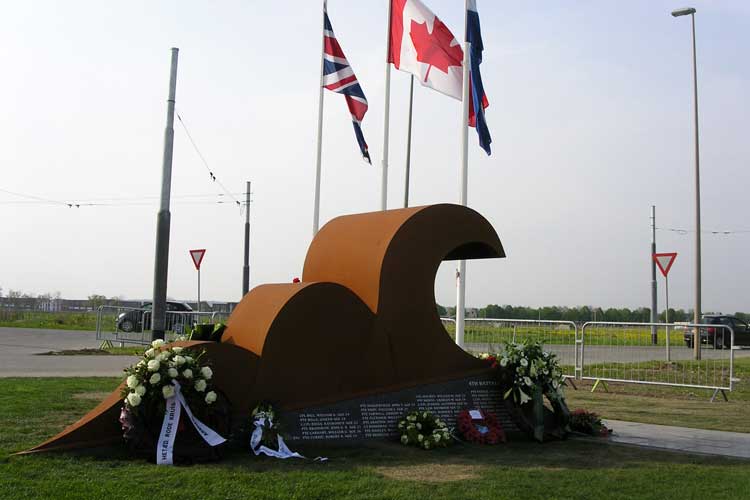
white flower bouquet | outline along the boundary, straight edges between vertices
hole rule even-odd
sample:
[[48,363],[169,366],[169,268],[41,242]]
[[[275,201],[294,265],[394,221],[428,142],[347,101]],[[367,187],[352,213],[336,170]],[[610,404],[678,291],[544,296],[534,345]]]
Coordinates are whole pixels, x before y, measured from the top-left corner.
[[[139,362],[125,370],[125,378],[121,393],[123,400],[120,421],[123,431],[123,436],[133,450],[151,457],[156,448],[168,404],[176,398],[187,405],[196,418],[222,433],[229,432],[229,403],[213,385],[213,372],[205,357],[205,352],[168,344],[161,340],[155,340],[148,348]],[[176,433],[182,437],[177,440],[176,461],[211,460],[219,459],[214,447],[206,447],[183,411],[183,416],[178,419]],[[179,453],[178,447],[184,450],[190,448],[189,452]]]
[[[518,424],[532,433],[535,439],[541,442],[547,434],[563,438],[569,429],[568,425],[570,414],[565,401],[563,390],[565,382],[555,354],[544,351],[540,342],[527,341],[522,343],[506,342],[504,352],[495,355],[482,353],[478,357],[492,363],[498,371],[504,399],[512,399],[517,404],[520,411],[519,415],[525,415]],[[553,409],[556,425],[554,429],[545,429],[545,408],[543,399],[545,395]]]
[[506,385],[509,385],[504,394],[505,399],[512,396],[517,403],[522,405],[532,400],[532,392],[539,390],[551,400],[564,400],[563,386],[565,385],[563,375],[555,354],[544,351],[540,343],[527,341],[523,343],[506,342],[504,352],[496,356],[499,361],[499,366],[507,371]]
[[155,340],[145,352],[142,359],[136,364],[124,370],[126,375],[125,384],[122,390],[123,401],[128,410],[135,414],[160,408],[163,410],[165,400],[175,395],[175,382],[179,383],[181,392],[190,403],[199,406],[213,404],[217,399],[217,393],[209,387],[214,373],[206,362],[200,362],[205,350],[194,356],[192,352],[177,346],[170,347],[162,340]]
[[271,404],[267,402],[259,403],[252,411],[250,418],[250,428],[257,427],[256,423],[259,423],[261,427],[261,434],[260,439],[256,445],[259,446],[264,446],[270,449],[278,450],[278,436],[281,435],[281,427],[276,412]]
[[442,447],[446,447],[451,444],[452,440],[449,429],[445,423],[429,411],[416,410],[409,413],[399,422],[398,427],[400,435],[400,441],[403,445],[410,446],[414,446],[427,450]]

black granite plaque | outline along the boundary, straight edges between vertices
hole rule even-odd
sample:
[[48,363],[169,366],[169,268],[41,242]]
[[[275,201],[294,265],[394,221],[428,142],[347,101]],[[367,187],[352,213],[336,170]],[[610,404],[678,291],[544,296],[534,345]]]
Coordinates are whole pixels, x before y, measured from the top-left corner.
[[285,433],[290,441],[312,441],[353,442],[371,439],[389,439],[398,437],[397,423],[410,411],[417,409],[430,411],[446,422],[449,427],[454,427],[458,413],[464,409],[481,409],[495,413],[506,432],[518,431],[503,400],[496,380],[489,374],[411,388],[362,398],[347,400],[328,405],[283,413],[282,417]]

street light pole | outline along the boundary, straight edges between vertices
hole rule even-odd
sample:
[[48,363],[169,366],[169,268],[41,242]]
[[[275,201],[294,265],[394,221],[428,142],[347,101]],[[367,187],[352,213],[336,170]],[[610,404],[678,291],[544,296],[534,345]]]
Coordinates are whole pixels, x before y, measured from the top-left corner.
[[[700,324],[701,318],[701,235],[700,212],[700,178],[699,145],[698,102],[696,41],[695,32],[695,17],[696,9],[692,8],[685,8],[672,11],[672,16],[677,17],[690,15],[692,23],[693,76],[694,92],[694,129],[695,137],[694,141],[695,147],[695,223],[696,227],[695,240],[695,259],[696,266],[695,271],[696,275],[695,288],[694,324]],[[697,326],[694,330],[693,348],[694,350],[694,357],[697,361],[701,358],[699,329]]]

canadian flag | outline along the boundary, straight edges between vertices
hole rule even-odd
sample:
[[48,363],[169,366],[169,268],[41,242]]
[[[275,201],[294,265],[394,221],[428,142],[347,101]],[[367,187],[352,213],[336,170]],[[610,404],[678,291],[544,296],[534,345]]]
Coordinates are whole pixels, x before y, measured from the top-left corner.
[[391,0],[390,39],[388,62],[393,64],[397,69],[413,74],[423,85],[461,101],[463,78],[462,69],[463,51],[458,41],[443,22],[419,0]]

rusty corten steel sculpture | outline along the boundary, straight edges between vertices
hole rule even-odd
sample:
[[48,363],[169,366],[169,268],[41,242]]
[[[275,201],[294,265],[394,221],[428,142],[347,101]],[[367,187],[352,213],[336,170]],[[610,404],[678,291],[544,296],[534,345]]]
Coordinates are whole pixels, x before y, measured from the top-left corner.
[[[237,417],[247,415],[256,402],[265,400],[278,402],[282,409],[297,409],[485,373],[490,369],[453,343],[441,324],[434,296],[434,279],[440,262],[448,260],[506,257],[500,241],[490,223],[475,211],[459,205],[443,204],[344,216],[332,220],[321,229],[309,247],[301,283],[260,285],[247,293],[229,318],[221,343],[182,343],[206,348],[215,373],[215,383],[227,396]],[[119,440],[122,434],[117,418],[121,402],[118,389],[91,412],[56,436],[29,451],[83,448]]]

